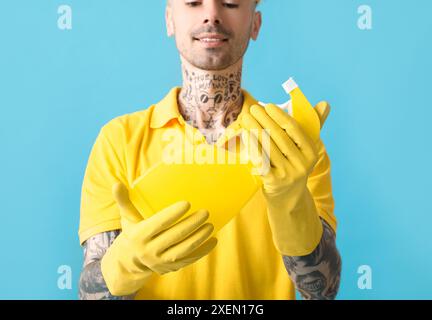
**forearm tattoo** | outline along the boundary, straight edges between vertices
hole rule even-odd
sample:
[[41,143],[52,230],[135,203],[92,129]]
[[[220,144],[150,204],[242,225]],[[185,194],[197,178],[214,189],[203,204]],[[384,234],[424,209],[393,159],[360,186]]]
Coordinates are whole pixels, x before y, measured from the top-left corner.
[[241,67],[229,72],[212,73],[208,73],[204,71],[188,70],[188,67],[182,65],[183,77],[183,87],[178,97],[179,107],[179,111],[187,123],[194,127],[199,129],[203,134],[208,142],[212,144],[216,142],[223,132],[232,122],[236,120],[241,111],[244,98],[241,89],[241,78],[242,74]]
[[90,238],[83,244],[84,252],[84,258],[83,269],[80,276],[79,285],[79,300],[128,300],[133,299],[133,296],[112,296],[107,287],[101,271],[101,260],[106,251],[111,245],[115,239],[120,234],[120,230],[115,230],[98,234]]
[[336,247],[335,234],[331,227],[325,221],[321,219],[323,224],[323,234],[320,242],[316,249],[310,254],[306,256],[283,256],[283,260],[286,268],[291,279],[294,283],[304,300],[328,300],[335,299],[339,289],[341,269],[341,258]]

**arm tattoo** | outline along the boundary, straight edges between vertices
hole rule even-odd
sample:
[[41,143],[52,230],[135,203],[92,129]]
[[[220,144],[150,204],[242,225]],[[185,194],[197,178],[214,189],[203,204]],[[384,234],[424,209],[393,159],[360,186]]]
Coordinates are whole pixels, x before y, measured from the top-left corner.
[[283,256],[283,260],[286,268],[291,279],[294,283],[304,300],[328,300],[335,299],[339,289],[341,268],[341,258],[336,247],[335,238],[335,233],[326,222],[322,219],[323,227],[323,235],[319,244],[315,250],[311,254],[304,256]]
[[115,230],[98,234],[90,238],[83,244],[84,252],[84,257],[83,270],[82,270],[79,282],[79,300],[126,300],[133,299],[133,296],[112,296],[107,287],[101,271],[101,260],[106,251],[120,233],[120,230]]

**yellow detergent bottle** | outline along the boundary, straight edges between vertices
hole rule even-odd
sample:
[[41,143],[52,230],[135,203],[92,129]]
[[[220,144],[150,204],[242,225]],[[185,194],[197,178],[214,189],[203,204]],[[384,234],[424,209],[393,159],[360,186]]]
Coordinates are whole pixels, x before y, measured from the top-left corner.
[[[315,142],[319,140],[321,126],[319,117],[311,104],[301,90],[293,78],[289,78],[282,86],[286,92],[290,95],[291,98],[292,99],[283,104],[278,104],[279,107],[287,111],[301,126]],[[261,102],[259,103],[264,106],[266,104]]]

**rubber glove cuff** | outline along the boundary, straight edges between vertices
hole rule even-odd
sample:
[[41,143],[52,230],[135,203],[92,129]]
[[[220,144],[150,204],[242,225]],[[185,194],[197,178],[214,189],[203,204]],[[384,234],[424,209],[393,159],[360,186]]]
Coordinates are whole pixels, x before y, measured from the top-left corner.
[[304,192],[300,193],[300,197],[297,201],[285,193],[277,195],[264,193],[268,205],[267,210],[269,222],[272,233],[273,241],[277,249],[282,255],[289,256],[304,256],[312,253],[319,243],[321,239],[323,231],[322,223],[319,217],[318,212],[311,194],[306,187]]
[[[127,252],[132,247],[128,245],[129,242],[126,233],[122,232],[107,250],[101,261],[101,271],[108,289],[113,296],[125,296],[133,294],[143,287],[143,286],[153,273],[153,271],[147,267],[143,265],[137,260],[133,261],[129,261],[128,266],[122,263],[123,259],[121,259],[125,252]],[[129,276],[124,277],[125,273]]]

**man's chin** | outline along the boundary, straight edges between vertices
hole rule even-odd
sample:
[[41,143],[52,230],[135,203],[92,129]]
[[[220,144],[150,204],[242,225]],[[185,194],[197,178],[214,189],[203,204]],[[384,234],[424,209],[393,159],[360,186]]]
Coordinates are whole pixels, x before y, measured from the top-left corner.
[[193,58],[187,61],[195,67],[204,70],[213,71],[217,71],[226,69],[232,65],[234,64],[229,57],[212,57],[196,59]]

